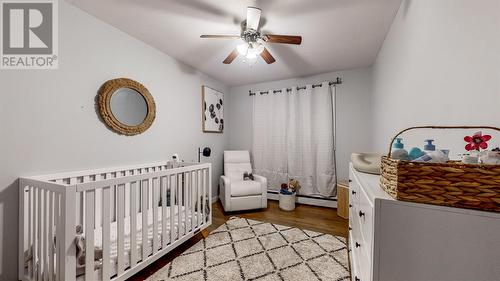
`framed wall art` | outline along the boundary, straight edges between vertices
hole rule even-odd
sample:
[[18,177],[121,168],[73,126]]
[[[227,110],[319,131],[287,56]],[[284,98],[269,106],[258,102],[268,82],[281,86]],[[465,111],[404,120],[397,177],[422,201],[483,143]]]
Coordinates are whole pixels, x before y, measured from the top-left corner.
[[218,133],[223,133],[224,125],[224,106],[223,102],[224,98],[224,94],[221,92],[206,86],[202,86],[202,124],[203,132]]

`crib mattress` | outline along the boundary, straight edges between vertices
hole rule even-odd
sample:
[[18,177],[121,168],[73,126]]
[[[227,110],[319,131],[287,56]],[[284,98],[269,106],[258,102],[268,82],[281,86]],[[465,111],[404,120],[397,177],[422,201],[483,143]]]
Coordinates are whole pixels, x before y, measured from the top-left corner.
[[[186,217],[184,213],[184,207],[181,206],[181,224],[177,223],[179,219],[178,215],[179,209],[175,204],[174,226],[173,230],[174,240],[178,238],[180,228],[181,237],[186,232],[190,232],[192,225],[197,225],[197,221],[202,219],[202,214],[196,211],[193,217],[190,213],[191,211],[188,207],[187,226],[186,230]],[[113,222],[110,226],[110,272],[112,276],[117,274],[117,265],[118,249],[117,238],[118,234],[117,229],[117,223]],[[131,239],[130,230],[131,228],[130,217],[124,218],[124,247],[125,257],[124,262],[126,268],[130,267]],[[148,225],[146,251],[148,256],[152,254],[153,246],[153,211],[148,209],[147,224]],[[136,249],[138,261],[142,261],[142,213],[137,213],[137,226]],[[158,236],[158,247],[160,250],[163,244],[162,208],[157,208]],[[102,248],[102,228],[95,228],[94,235],[96,249]],[[102,276],[102,270],[101,261],[97,261],[94,273],[94,280],[101,280]],[[170,243],[170,206],[167,210],[166,244]],[[77,271],[77,280],[85,280],[84,268]]]

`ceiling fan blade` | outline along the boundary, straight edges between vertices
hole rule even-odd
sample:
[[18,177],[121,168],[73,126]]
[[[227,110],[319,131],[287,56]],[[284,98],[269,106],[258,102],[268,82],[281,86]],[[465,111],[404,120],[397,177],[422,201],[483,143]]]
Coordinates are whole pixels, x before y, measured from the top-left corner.
[[248,8],[247,6],[247,14],[246,25],[247,29],[249,29],[258,30],[259,26],[260,19],[261,15],[261,9],[254,7],[249,6]]
[[238,56],[238,53],[236,49],[232,51],[226,58],[223,62],[224,64],[228,64],[232,63],[234,59]]
[[266,36],[265,34],[266,41],[270,43],[274,43],[293,44],[300,45],[302,41],[302,37],[300,36],[280,35],[271,35],[267,34]]
[[236,35],[201,35],[200,38],[217,39],[237,39],[241,38],[240,36]]
[[263,59],[264,59],[267,64],[271,64],[275,62],[276,61],[275,59],[270,53],[267,49],[268,48],[264,48],[264,49],[261,54],[260,54]]

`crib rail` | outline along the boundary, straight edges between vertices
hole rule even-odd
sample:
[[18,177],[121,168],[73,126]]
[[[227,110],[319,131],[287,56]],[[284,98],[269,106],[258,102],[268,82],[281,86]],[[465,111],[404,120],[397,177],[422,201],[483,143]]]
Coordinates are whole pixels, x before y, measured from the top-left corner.
[[[211,224],[211,164],[187,164],[183,167],[169,169],[163,164],[150,165],[120,169],[98,170],[94,173],[82,172],[20,179],[21,200],[20,219],[20,233],[24,236],[19,245],[19,279],[24,280],[76,280],[76,275],[84,273],[84,280],[125,280],[149,264]],[[75,237],[84,237],[81,247],[75,247]],[[81,234],[76,233],[77,226],[81,230]]]

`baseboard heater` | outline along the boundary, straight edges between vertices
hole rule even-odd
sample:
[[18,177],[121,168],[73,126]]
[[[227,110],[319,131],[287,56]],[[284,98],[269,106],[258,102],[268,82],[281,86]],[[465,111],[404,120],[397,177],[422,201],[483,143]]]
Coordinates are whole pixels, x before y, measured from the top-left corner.
[[[337,198],[329,198],[313,196],[305,195],[296,195],[297,197],[304,198],[315,199],[319,200],[332,201],[337,201]],[[278,191],[274,191],[268,190],[268,194],[279,194],[279,192]]]

